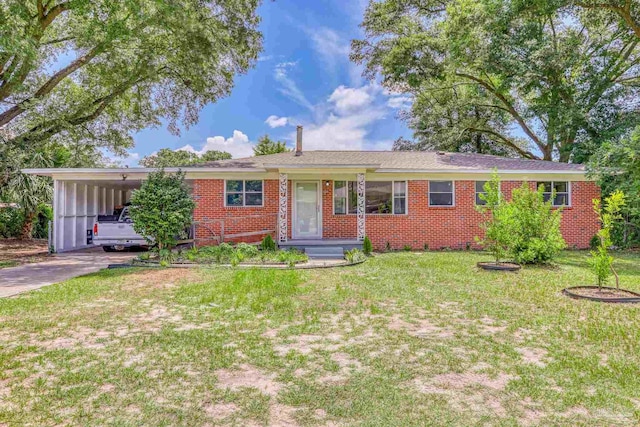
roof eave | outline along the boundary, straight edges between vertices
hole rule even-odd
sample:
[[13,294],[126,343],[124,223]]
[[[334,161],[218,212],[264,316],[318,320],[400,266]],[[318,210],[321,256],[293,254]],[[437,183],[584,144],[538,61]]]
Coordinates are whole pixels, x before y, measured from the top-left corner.
[[[142,173],[142,174],[155,172],[161,170],[154,168],[25,168],[20,172],[31,175],[48,176],[58,175],[97,174],[112,174],[116,175]],[[215,172],[246,173],[261,173],[268,172],[263,168],[235,168],[213,167],[191,167],[175,168],[164,168],[165,171],[172,173],[180,171],[188,173]]]
[[[376,173],[409,173],[416,174],[439,173],[466,174],[464,173],[473,174],[490,174],[496,171],[495,169],[416,169],[394,168],[381,168],[376,170]],[[497,170],[499,174],[516,174],[520,175],[525,174],[559,174],[582,175],[586,174],[586,171],[580,170],[503,170]]]

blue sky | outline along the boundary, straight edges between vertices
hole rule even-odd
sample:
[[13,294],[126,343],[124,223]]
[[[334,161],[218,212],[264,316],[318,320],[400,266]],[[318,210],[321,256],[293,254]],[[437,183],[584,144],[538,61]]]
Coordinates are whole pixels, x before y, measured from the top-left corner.
[[349,0],[304,1],[294,0],[265,0],[259,10],[262,21],[260,28],[264,37],[264,49],[256,66],[244,75],[237,76],[235,86],[230,96],[206,107],[201,111],[199,123],[189,129],[183,129],[179,137],[172,135],[164,128],[147,129],[133,136],[136,143],[128,158],[119,160],[123,165],[136,166],[139,159],[162,148],[187,149],[200,152],[211,149],[228,151],[235,157],[251,156],[251,147],[261,135],[268,134],[273,138],[284,140],[292,147],[295,136],[295,125],[304,125],[303,146],[307,149],[336,149],[341,150],[390,149],[394,140],[400,136],[410,137],[411,133],[403,122],[397,119],[399,109],[408,105],[409,99],[405,96],[388,94],[377,84],[361,79],[361,69],[348,60],[350,40],[363,36],[359,26],[367,1]]

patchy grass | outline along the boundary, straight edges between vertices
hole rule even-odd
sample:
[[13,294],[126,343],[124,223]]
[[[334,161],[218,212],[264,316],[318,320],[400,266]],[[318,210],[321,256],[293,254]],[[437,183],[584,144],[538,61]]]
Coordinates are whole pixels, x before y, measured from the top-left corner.
[[28,263],[38,262],[46,260],[49,256],[47,242],[46,240],[36,239],[23,240],[15,239],[4,239],[0,238],[0,268],[4,268],[11,267]]
[[[559,294],[563,287],[593,282],[583,253],[565,253],[556,267],[525,268],[519,273],[484,272],[474,266],[487,255],[461,252],[381,254],[356,267],[325,270],[107,270],[0,302],[0,425],[284,425],[289,426],[382,425],[542,425],[591,426],[640,424],[640,307],[574,301]],[[640,291],[640,255],[622,255],[617,263],[624,288]]]
[[20,265],[20,262],[19,262],[15,260],[0,260],[0,268],[14,267],[15,266]]

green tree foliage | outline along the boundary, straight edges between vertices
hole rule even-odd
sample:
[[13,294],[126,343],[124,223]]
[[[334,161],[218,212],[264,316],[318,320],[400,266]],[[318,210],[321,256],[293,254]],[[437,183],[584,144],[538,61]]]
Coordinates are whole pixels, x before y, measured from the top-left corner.
[[131,133],[147,127],[167,123],[169,130],[178,135],[180,126],[188,126],[197,122],[200,108],[229,94],[235,74],[246,72],[255,62],[262,43],[256,12],[259,0],[182,0],[164,1],[146,0],[130,1],[94,0],[6,0],[0,4],[0,127],[7,131],[6,142],[0,146],[0,157],[19,151],[37,152],[43,143],[52,139],[69,144],[90,144],[121,154],[133,144]]
[[515,261],[524,264],[535,264],[548,263],[564,249],[566,245],[560,230],[561,214],[561,208],[553,208],[552,203],[553,197],[545,203],[543,194],[545,190],[542,186],[536,191],[530,189],[526,181],[521,187],[513,190],[511,203],[509,203],[512,217],[513,225],[511,229],[511,251]]
[[590,175],[597,180],[601,187],[603,195],[613,195],[617,189],[628,195],[626,203],[621,206],[621,214],[624,221],[618,221],[614,224],[612,232],[613,243],[618,246],[627,247],[640,243],[640,126],[632,132],[618,140],[607,142],[600,147],[591,158],[588,167]]
[[625,196],[622,191],[616,190],[611,195],[606,198],[604,208],[599,199],[594,199],[593,202],[594,209],[601,223],[601,228],[598,232],[599,244],[591,253],[590,265],[596,277],[600,289],[612,273],[616,276],[616,286],[619,290],[619,283],[618,276],[613,266],[614,259],[609,253],[609,249],[612,244],[611,234],[614,224],[622,218],[620,213],[622,208],[625,204]]
[[149,155],[140,160],[140,164],[145,167],[150,168],[177,167],[191,166],[205,163],[211,161],[231,159],[231,154],[225,152],[213,150],[205,152],[203,155],[183,150],[176,151],[165,148],[160,150],[155,154]]
[[276,244],[271,235],[267,234],[262,240],[260,245],[262,250],[265,251],[275,251],[277,248]]
[[[0,189],[0,201],[18,204],[21,214],[20,232],[10,236],[26,239],[33,237],[46,237],[47,232],[40,229],[34,235],[33,228],[33,222],[42,210],[41,205],[51,204],[52,192],[52,184],[50,178],[22,174],[19,169],[24,168],[73,167],[83,166],[87,167],[103,165],[101,155],[88,146],[69,145],[53,141],[48,141],[35,151],[14,151],[9,155],[0,155],[0,181],[5,183]],[[0,142],[0,152],[2,146]]]
[[368,236],[365,236],[364,240],[363,241],[363,253],[368,256],[373,252],[373,248],[372,243]]
[[583,8],[562,1],[468,0],[385,0],[369,3],[363,23],[366,39],[353,41],[351,59],[366,66],[365,75],[372,79],[381,74],[383,86],[396,93],[405,93],[413,98],[413,108],[404,115],[415,132],[415,143],[400,141],[396,149],[441,149],[484,152],[550,160],[583,162],[603,140],[613,139],[639,123],[633,100],[638,98],[640,88],[636,83],[640,74],[638,39],[629,28],[611,24],[607,19],[587,19]]
[[475,208],[483,215],[484,219],[480,226],[484,231],[484,238],[481,239],[476,236],[476,240],[488,251],[492,254],[497,264],[504,260],[512,252],[513,244],[513,236],[515,224],[515,220],[514,211],[511,204],[505,200],[500,191],[500,180],[497,171],[494,171],[491,181],[486,182],[483,189],[484,193],[480,194],[480,198],[486,203],[483,205],[479,205]]
[[274,141],[270,139],[268,135],[263,135],[265,136],[260,137],[257,144],[253,147],[253,151],[255,156],[281,153],[291,151],[286,147],[286,143],[283,141]]
[[150,245],[154,245],[161,256],[175,246],[177,237],[184,237],[186,229],[191,225],[193,212],[195,205],[189,190],[184,181],[184,173],[168,174],[162,170],[148,174],[148,178],[142,184],[140,189],[134,190],[131,198],[130,215],[133,222],[134,230],[145,238]]

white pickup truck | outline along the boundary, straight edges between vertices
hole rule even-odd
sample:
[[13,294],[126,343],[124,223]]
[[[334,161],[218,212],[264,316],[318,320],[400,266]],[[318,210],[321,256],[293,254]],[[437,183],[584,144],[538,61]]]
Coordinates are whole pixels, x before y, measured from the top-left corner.
[[114,209],[114,215],[99,215],[97,221],[93,227],[93,245],[102,246],[105,252],[121,251],[130,247],[138,247],[149,246],[144,237],[135,232],[132,221],[129,215],[129,209],[126,205],[125,207]]

